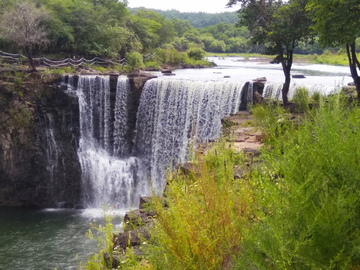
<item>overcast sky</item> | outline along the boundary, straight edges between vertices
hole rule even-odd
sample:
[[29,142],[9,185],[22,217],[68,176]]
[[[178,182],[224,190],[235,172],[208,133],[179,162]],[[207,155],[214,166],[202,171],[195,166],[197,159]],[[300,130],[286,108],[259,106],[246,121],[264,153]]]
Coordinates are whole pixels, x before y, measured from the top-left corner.
[[239,9],[239,5],[234,7],[230,9],[225,7],[228,1],[226,0],[128,0],[128,6],[132,8],[137,7],[153,8],[154,9],[168,10],[175,9],[181,12],[199,12],[216,13],[228,11],[235,11]]

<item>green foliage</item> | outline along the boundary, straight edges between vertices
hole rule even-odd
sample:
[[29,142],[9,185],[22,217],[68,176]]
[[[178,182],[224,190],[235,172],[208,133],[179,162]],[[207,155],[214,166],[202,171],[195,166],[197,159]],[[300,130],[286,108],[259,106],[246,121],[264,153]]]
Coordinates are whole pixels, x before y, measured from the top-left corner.
[[[165,10],[149,9],[160,14],[169,20],[174,20],[188,21],[190,25],[196,28],[200,28],[209,26],[214,25],[220,23],[224,23],[235,24],[238,19],[237,12],[225,12],[212,14],[203,12],[180,12],[177,10],[169,10],[163,11]],[[134,13],[141,8],[131,8],[130,10]]]
[[66,73],[75,73],[75,67],[69,66],[66,67],[53,69],[52,72],[52,73],[60,75],[62,75]]
[[323,97],[320,92],[316,91],[314,92],[313,93],[311,97],[311,99],[314,103],[319,104],[321,103],[319,102],[322,102]]
[[301,87],[299,88],[298,88],[293,98],[293,101],[296,105],[297,103],[298,108],[297,108],[299,112],[304,112],[308,110],[309,109],[308,105],[309,101],[309,92],[306,88],[302,87]]
[[307,7],[308,11],[314,14],[316,24],[314,28],[319,34],[319,41],[322,46],[342,46],[345,44],[352,44],[360,35],[360,29],[355,25],[360,19],[360,13],[358,7],[358,1],[356,0],[339,1],[331,0],[327,1],[319,0],[309,0],[309,3]]
[[[262,153],[266,161],[253,175],[252,179],[257,190],[257,200],[258,204],[256,214],[261,221],[250,233],[241,246],[244,252],[237,262],[237,268],[282,269],[356,269],[359,265],[360,260],[358,253],[360,244],[359,229],[359,189],[357,184],[360,173],[360,167],[358,163],[358,157],[360,153],[359,143],[360,111],[357,106],[344,107],[337,96],[333,96],[317,110],[299,126],[289,121],[287,123],[273,122],[274,128],[268,130],[272,148]],[[262,110],[267,119],[273,119],[280,109],[272,109],[268,108]]]
[[202,49],[202,48],[194,46],[190,48],[186,51],[186,52],[189,57],[195,59],[195,60],[199,60],[203,59],[203,56],[204,58],[206,52]]
[[161,69],[161,66],[155,61],[146,61],[144,64],[146,67],[152,69],[157,70]]
[[134,69],[135,68],[139,69],[140,68],[144,66],[143,59],[142,55],[140,53],[136,52],[130,52],[132,53],[128,53],[126,56],[128,63],[128,65]]
[[224,41],[220,40],[214,40],[210,45],[209,49],[210,49],[211,52],[225,52],[226,48],[226,45]]
[[170,64],[179,65],[182,63],[185,63],[188,58],[188,55],[184,52],[180,52],[175,49],[172,45],[166,45],[162,48],[157,49],[157,57],[162,63],[166,63]]
[[168,20],[163,16],[156,12],[148,10],[142,9],[141,9],[137,11],[135,15],[139,17],[148,19],[149,20],[153,21],[159,25],[158,29],[156,29],[155,33],[157,34],[158,38],[157,43],[154,45],[157,47],[170,42],[173,40],[176,35],[176,32],[173,25],[172,21]]
[[203,157],[199,156],[193,164],[196,171],[184,174],[179,171],[169,176],[169,184],[166,189],[166,200],[169,208],[164,207],[163,197],[152,197],[157,213],[153,235],[153,243],[147,251],[147,258],[154,269],[222,269],[230,264],[234,256],[238,256],[240,252],[239,244],[247,233],[247,222],[252,218],[253,194],[247,182],[239,180],[235,181],[233,177],[233,166],[240,163],[241,157],[227,147],[225,141],[218,144]]

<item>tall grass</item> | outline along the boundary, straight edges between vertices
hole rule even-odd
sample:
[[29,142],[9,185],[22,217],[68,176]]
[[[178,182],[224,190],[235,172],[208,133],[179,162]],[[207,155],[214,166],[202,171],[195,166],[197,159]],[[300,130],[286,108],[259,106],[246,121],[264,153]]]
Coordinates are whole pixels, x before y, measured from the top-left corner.
[[156,223],[153,233],[154,244],[148,249],[147,257],[154,269],[225,269],[231,266],[235,258],[242,252],[239,244],[248,232],[248,225],[250,220],[255,220],[252,211],[254,200],[252,191],[246,180],[234,180],[233,165],[240,162],[240,156],[234,154],[232,150],[225,147],[225,142],[210,150],[204,157],[198,156],[195,165],[195,172],[185,174],[180,172],[171,175],[165,194],[168,207],[164,207],[163,199],[159,197],[154,197],[154,202],[157,213]]

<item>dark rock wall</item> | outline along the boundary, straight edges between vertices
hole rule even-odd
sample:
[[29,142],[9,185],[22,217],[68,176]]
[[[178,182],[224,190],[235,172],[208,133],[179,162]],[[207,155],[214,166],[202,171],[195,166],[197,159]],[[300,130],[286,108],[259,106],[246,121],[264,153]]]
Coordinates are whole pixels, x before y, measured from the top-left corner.
[[[15,95],[12,99],[8,99],[7,106],[0,111],[2,120],[9,118],[11,108],[17,105],[23,107],[27,104],[32,104],[31,111],[31,128],[13,128],[10,120],[1,122],[2,127],[0,137],[0,205],[34,207],[39,208],[60,206],[60,204],[70,206],[76,204],[80,197],[80,185],[81,173],[76,151],[79,137],[79,119],[77,97],[71,97],[58,88],[52,88],[39,82],[36,87],[40,89],[32,89],[38,96],[29,94],[19,98]],[[49,152],[49,117],[54,123],[53,139],[58,148]],[[49,154],[52,158],[53,166],[49,166]],[[38,99],[41,94],[42,98]]]
[[[38,110],[35,119],[36,125],[35,140],[39,147],[36,156],[38,157],[35,168],[38,168],[38,175],[47,187],[47,195],[51,201],[47,204],[56,207],[72,207],[80,202],[81,175],[81,170],[77,154],[78,142],[80,134],[79,121],[79,109],[77,96],[73,94],[67,94],[59,88],[54,88],[49,96],[41,99],[38,105]],[[52,136],[49,136],[50,129],[52,129]],[[53,122],[50,127],[49,118]]]

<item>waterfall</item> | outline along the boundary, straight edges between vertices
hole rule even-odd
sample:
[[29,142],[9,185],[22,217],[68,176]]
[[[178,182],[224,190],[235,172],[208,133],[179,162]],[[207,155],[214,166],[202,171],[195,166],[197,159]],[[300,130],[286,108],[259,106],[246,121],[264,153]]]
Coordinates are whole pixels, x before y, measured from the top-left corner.
[[58,203],[58,199],[56,193],[60,192],[56,190],[56,186],[57,186],[54,179],[55,175],[57,172],[58,161],[59,157],[59,152],[55,137],[54,130],[54,122],[53,115],[49,113],[46,113],[44,121],[45,127],[46,151],[46,168],[49,173],[51,186],[50,185],[51,193],[51,198],[53,202]]
[[[174,80],[166,78],[148,80],[144,85],[137,110],[136,131],[135,133],[135,119],[131,118],[134,113],[133,93],[128,79],[124,77],[118,77],[116,85],[110,82],[110,76],[80,76],[77,81],[77,87],[75,91],[78,97],[79,104],[80,134],[78,153],[82,174],[82,197],[86,207],[98,207],[103,203],[110,204],[120,209],[138,206],[139,197],[150,193],[151,188],[159,192],[164,188],[166,169],[170,167],[187,161],[192,147],[200,143],[219,138],[221,134],[221,119],[226,116],[237,112],[241,103],[241,98],[245,83],[229,82]],[[72,91],[73,77],[64,82],[68,91]],[[247,102],[252,102],[252,83],[247,96]]]
[[169,164],[175,165],[186,161],[189,153],[188,145],[193,145],[210,140],[219,138],[221,131],[221,118],[237,111],[241,101],[241,91],[244,85],[243,83],[227,82],[172,80],[166,79],[155,79],[147,81],[143,89],[137,116],[137,135],[135,141],[135,145],[138,155],[143,159],[152,180],[152,185],[155,190],[160,190],[164,187],[165,181],[165,171],[169,166]]
[[126,138],[128,122],[128,112],[129,108],[128,108],[130,88],[129,80],[123,77],[118,79],[117,84],[116,98],[115,111],[114,136],[113,150],[114,154],[120,156],[124,156],[130,152],[130,146],[129,142]]
[[[303,87],[309,90],[309,94],[311,95],[315,92],[319,92],[323,94],[329,94],[333,92],[336,92],[336,88],[328,86],[320,85],[310,85],[296,84],[294,83],[290,85],[288,96],[289,100],[293,99],[296,92],[299,88]],[[282,97],[281,92],[283,87],[283,83],[273,83],[269,82],[265,84],[263,93],[263,97],[269,99],[278,100],[282,100]]]
[[125,142],[123,129],[126,129],[126,102],[129,91],[128,79],[118,79],[115,107],[115,124],[111,119],[111,112],[110,89],[109,77],[103,76],[84,76],[79,78],[77,90],[79,101],[80,125],[80,137],[78,153],[82,171],[82,189],[83,199],[88,207],[98,207],[103,203],[114,205],[117,209],[122,208],[136,207],[139,201],[139,197],[147,191],[147,182],[143,170],[142,161],[135,157],[123,158],[119,157],[118,153],[122,153]]

